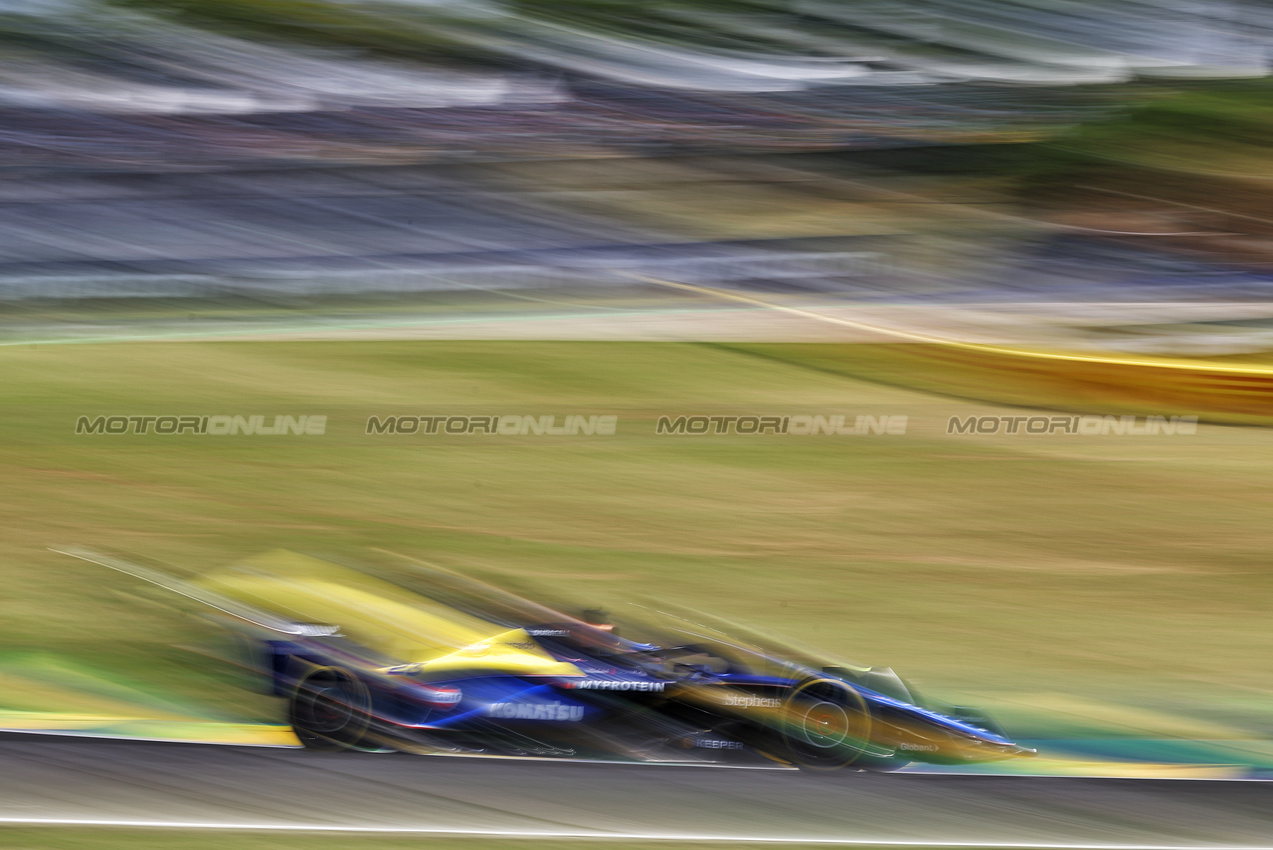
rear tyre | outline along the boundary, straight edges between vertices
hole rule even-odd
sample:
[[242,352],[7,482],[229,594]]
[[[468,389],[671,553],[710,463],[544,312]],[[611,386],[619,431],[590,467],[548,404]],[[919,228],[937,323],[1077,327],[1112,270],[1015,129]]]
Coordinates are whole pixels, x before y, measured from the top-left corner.
[[353,674],[338,668],[321,668],[308,674],[297,686],[291,697],[289,707],[289,721],[297,737],[305,747],[322,751],[335,751],[360,748],[370,727],[370,694],[366,686]]
[[862,760],[869,740],[871,721],[869,707],[859,693],[846,683],[831,679],[811,679],[797,686],[785,701],[782,713],[782,739],[788,760],[802,768],[820,771],[832,771],[852,766]]

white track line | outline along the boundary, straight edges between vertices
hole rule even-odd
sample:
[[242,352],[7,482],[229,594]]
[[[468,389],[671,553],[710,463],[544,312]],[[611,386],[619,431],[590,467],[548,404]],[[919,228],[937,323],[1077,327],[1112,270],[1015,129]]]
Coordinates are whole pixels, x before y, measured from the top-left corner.
[[984,343],[965,342],[943,337],[842,318],[802,308],[788,306],[734,291],[677,282],[628,272],[630,278],[667,287],[688,291],[721,299],[764,307],[772,310],[821,322],[873,333],[901,341],[940,345],[955,349],[985,353],[1004,354],[1016,357],[1039,360],[1092,363],[1167,369],[1180,371],[1221,372],[1261,375],[1271,374],[1266,366],[1174,362],[1170,360],[1150,360],[1104,356],[1056,353]]
[[689,833],[660,833],[577,831],[543,831],[396,826],[319,825],[275,823],[239,823],[184,821],[160,821],[96,818],[36,818],[0,816],[0,826],[64,826],[199,830],[407,835],[440,835],[478,837],[534,839],[588,839],[612,841],[668,841],[713,843],[804,844],[877,847],[970,848],[1000,848],[1004,850],[1273,850],[1273,844],[1233,844],[1211,843],[1187,844],[1035,842],[986,841],[900,840],[895,837],[877,839],[865,838],[801,838]]

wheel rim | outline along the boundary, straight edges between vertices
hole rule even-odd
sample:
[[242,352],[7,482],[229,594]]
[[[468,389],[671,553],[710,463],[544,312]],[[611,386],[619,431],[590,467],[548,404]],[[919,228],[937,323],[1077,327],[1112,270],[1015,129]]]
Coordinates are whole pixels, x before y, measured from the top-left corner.
[[303,742],[323,748],[356,748],[367,730],[370,718],[368,695],[360,682],[339,671],[317,672],[299,686],[293,701],[292,726]]
[[305,717],[309,730],[322,734],[336,733],[349,726],[355,714],[351,701],[351,696],[340,683],[331,683],[307,695]]
[[834,749],[846,745],[850,732],[850,720],[845,710],[840,706],[825,700],[820,700],[803,710],[803,715],[798,718],[798,734],[809,745],[818,749]]

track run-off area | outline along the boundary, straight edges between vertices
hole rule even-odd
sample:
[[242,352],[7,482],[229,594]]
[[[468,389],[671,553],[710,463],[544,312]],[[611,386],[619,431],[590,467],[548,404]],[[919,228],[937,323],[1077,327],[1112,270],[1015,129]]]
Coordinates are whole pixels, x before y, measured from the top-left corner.
[[352,753],[318,753],[304,750],[9,735],[0,740],[0,826],[43,825],[517,837],[911,846],[989,846],[1033,848],[1112,848],[1273,847],[1273,783],[1260,781],[1119,779],[846,773],[823,775],[783,769],[729,769]]

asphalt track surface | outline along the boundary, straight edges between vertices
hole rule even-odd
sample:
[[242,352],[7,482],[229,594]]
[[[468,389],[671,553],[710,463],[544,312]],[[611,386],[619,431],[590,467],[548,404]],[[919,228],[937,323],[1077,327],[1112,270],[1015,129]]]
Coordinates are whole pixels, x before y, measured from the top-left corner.
[[687,839],[1041,847],[1122,847],[1273,846],[1273,783],[1266,782],[802,773],[790,770],[754,770],[409,756],[404,754],[320,753],[296,750],[5,735],[0,741],[0,823],[65,823],[275,829],[305,829],[501,835]]

